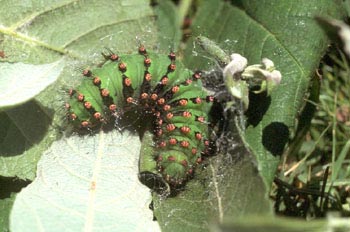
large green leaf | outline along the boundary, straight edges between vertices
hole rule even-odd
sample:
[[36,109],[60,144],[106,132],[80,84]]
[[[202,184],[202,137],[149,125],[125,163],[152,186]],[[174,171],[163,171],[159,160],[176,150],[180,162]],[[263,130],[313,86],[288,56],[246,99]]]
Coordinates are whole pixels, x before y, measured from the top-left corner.
[[[318,65],[319,61],[327,46],[327,38],[314,19],[316,15],[327,15],[340,17],[339,1],[319,0],[304,1],[300,0],[294,1],[285,0],[281,1],[262,1],[256,0],[232,1],[232,3],[210,0],[203,3],[199,10],[193,25],[193,36],[204,35],[217,42],[229,54],[234,53],[240,53],[248,58],[249,64],[259,63],[262,58],[266,57],[273,60],[277,69],[281,71],[283,77],[280,85],[273,93],[271,97],[262,95],[251,95],[251,105],[247,112],[248,120],[248,126],[245,136],[257,160],[258,168],[268,188],[271,184],[278,164],[287,142],[294,134],[295,123],[303,103],[310,79]],[[213,60],[204,57],[203,51],[196,49],[196,54],[202,54],[192,58],[193,48],[189,45],[186,51],[186,63],[194,68],[203,67],[213,67]]]

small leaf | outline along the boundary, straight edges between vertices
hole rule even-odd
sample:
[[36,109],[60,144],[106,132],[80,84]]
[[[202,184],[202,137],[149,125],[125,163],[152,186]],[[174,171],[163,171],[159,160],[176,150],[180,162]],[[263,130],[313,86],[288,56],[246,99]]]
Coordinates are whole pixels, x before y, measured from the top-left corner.
[[65,64],[63,60],[60,60],[55,62],[47,64],[35,65],[20,63],[0,63],[0,71],[1,75],[0,80],[0,109],[3,108],[13,107],[14,106],[28,101],[33,98],[37,95],[47,87],[57,80]]

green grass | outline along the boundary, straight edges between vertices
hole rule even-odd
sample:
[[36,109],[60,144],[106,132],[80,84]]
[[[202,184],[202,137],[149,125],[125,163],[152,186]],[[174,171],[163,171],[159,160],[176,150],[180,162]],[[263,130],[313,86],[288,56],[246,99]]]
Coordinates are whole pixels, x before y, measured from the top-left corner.
[[317,71],[316,80],[311,88],[319,92],[319,96],[313,97],[311,93],[307,101],[315,110],[313,118],[303,129],[308,128],[307,132],[300,136],[291,143],[290,147],[284,155],[284,161],[275,182],[272,196],[276,199],[275,209],[278,214],[307,218],[324,217],[328,211],[335,210],[341,212],[341,215],[349,215],[350,211],[350,156],[350,69],[350,65],[344,54],[336,48],[332,48],[329,54],[324,59],[319,70]]

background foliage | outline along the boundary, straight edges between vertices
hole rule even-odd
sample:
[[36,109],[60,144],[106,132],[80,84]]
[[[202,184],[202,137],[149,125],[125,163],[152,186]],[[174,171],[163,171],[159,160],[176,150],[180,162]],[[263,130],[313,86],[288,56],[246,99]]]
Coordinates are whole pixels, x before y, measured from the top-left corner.
[[[136,0],[100,1],[13,1],[1,0],[0,35],[0,184],[0,229],[15,231],[36,230],[63,231],[68,224],[72,230],[97,231],[137,231],[142,221],[150,224],[145,228],[151,231],[159,230],[158,223],[162,231],[201,231],[216,227],[229,228],[243,226],[261,226],[261,218],[271,218],[262,221],[270,226],[281,226],[282,222],[275,222],[272,216],[272,205],[268,198],[273,180],[288,143],[297,134],[296,127],[302,123],[310,124],[308,120],[300,116],[306,101],[310,82],[329,43],[328,38],[313,17],[318,16],[340,18],[344,15],[344,1],[332,0],[291,1],[287,0],[271,1],[252,0],[230,1],[213,0],[203,1],[178,1],[177,5],[171,1],[151,1]],[[157,222],[152,222],[152,212],[147,207],[151,200],[151,196],[146,188],[139,184],[137,178],[137,160],[140,148],[138,135],[126,133],[120,134],[116,131],[85,137],[64,135],[65,127],[63,106],[67,89],[79,83],[80,70],[99,63],[101,59],[100,53],[107,48],[121,53],[135,51],[140,42],[156,51],[167,53],[172,49],[178,51],[185,65],[192,69],[220,70],[215,61],[193,43],[193,37],[204,35],[215,41],[229,54],[237,52],[248,58],[250,64],[257,63],[264,57],[270,58],[283,75],[282,83],[272,96],[251,95],[251,105],[247,112],[247,130],[244,138],[240,138],[235,127],[234,118],[228,118],[230,135],[225,152],[221,152],[207,161],[183,192],[173,198],[161,199],[154,194],[154,212]],[[312,228],[322,231],[324,221]],[[117,209],[123,209],[121,214],[116,213]],[[259,215],[258,219],[248,215]],[[125,147],[130,149],[123,153]]]

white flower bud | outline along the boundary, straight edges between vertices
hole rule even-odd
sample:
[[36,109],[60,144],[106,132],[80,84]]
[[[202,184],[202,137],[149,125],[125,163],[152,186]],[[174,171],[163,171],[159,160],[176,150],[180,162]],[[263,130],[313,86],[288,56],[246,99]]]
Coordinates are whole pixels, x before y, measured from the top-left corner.
[[271,72],[269,76],[267,76],[267,81],[271,81],[276,85],[280,84],[282,77],[281,73],[279,72],[281,71],[275,70]]
[[264,67],[264,69],[270,71],[270,70],[274,70],[275,69],[273,61],[271,61],[271,60],[267,58],[263,58],[261,62]]
[[239,54],[235,53],[231,54],[231,59],[230,63],[226,65],[223,71],[224,77],[227,78],[231,78],[237,73],[241,72],[246,68],[247,64],[247,59]]

